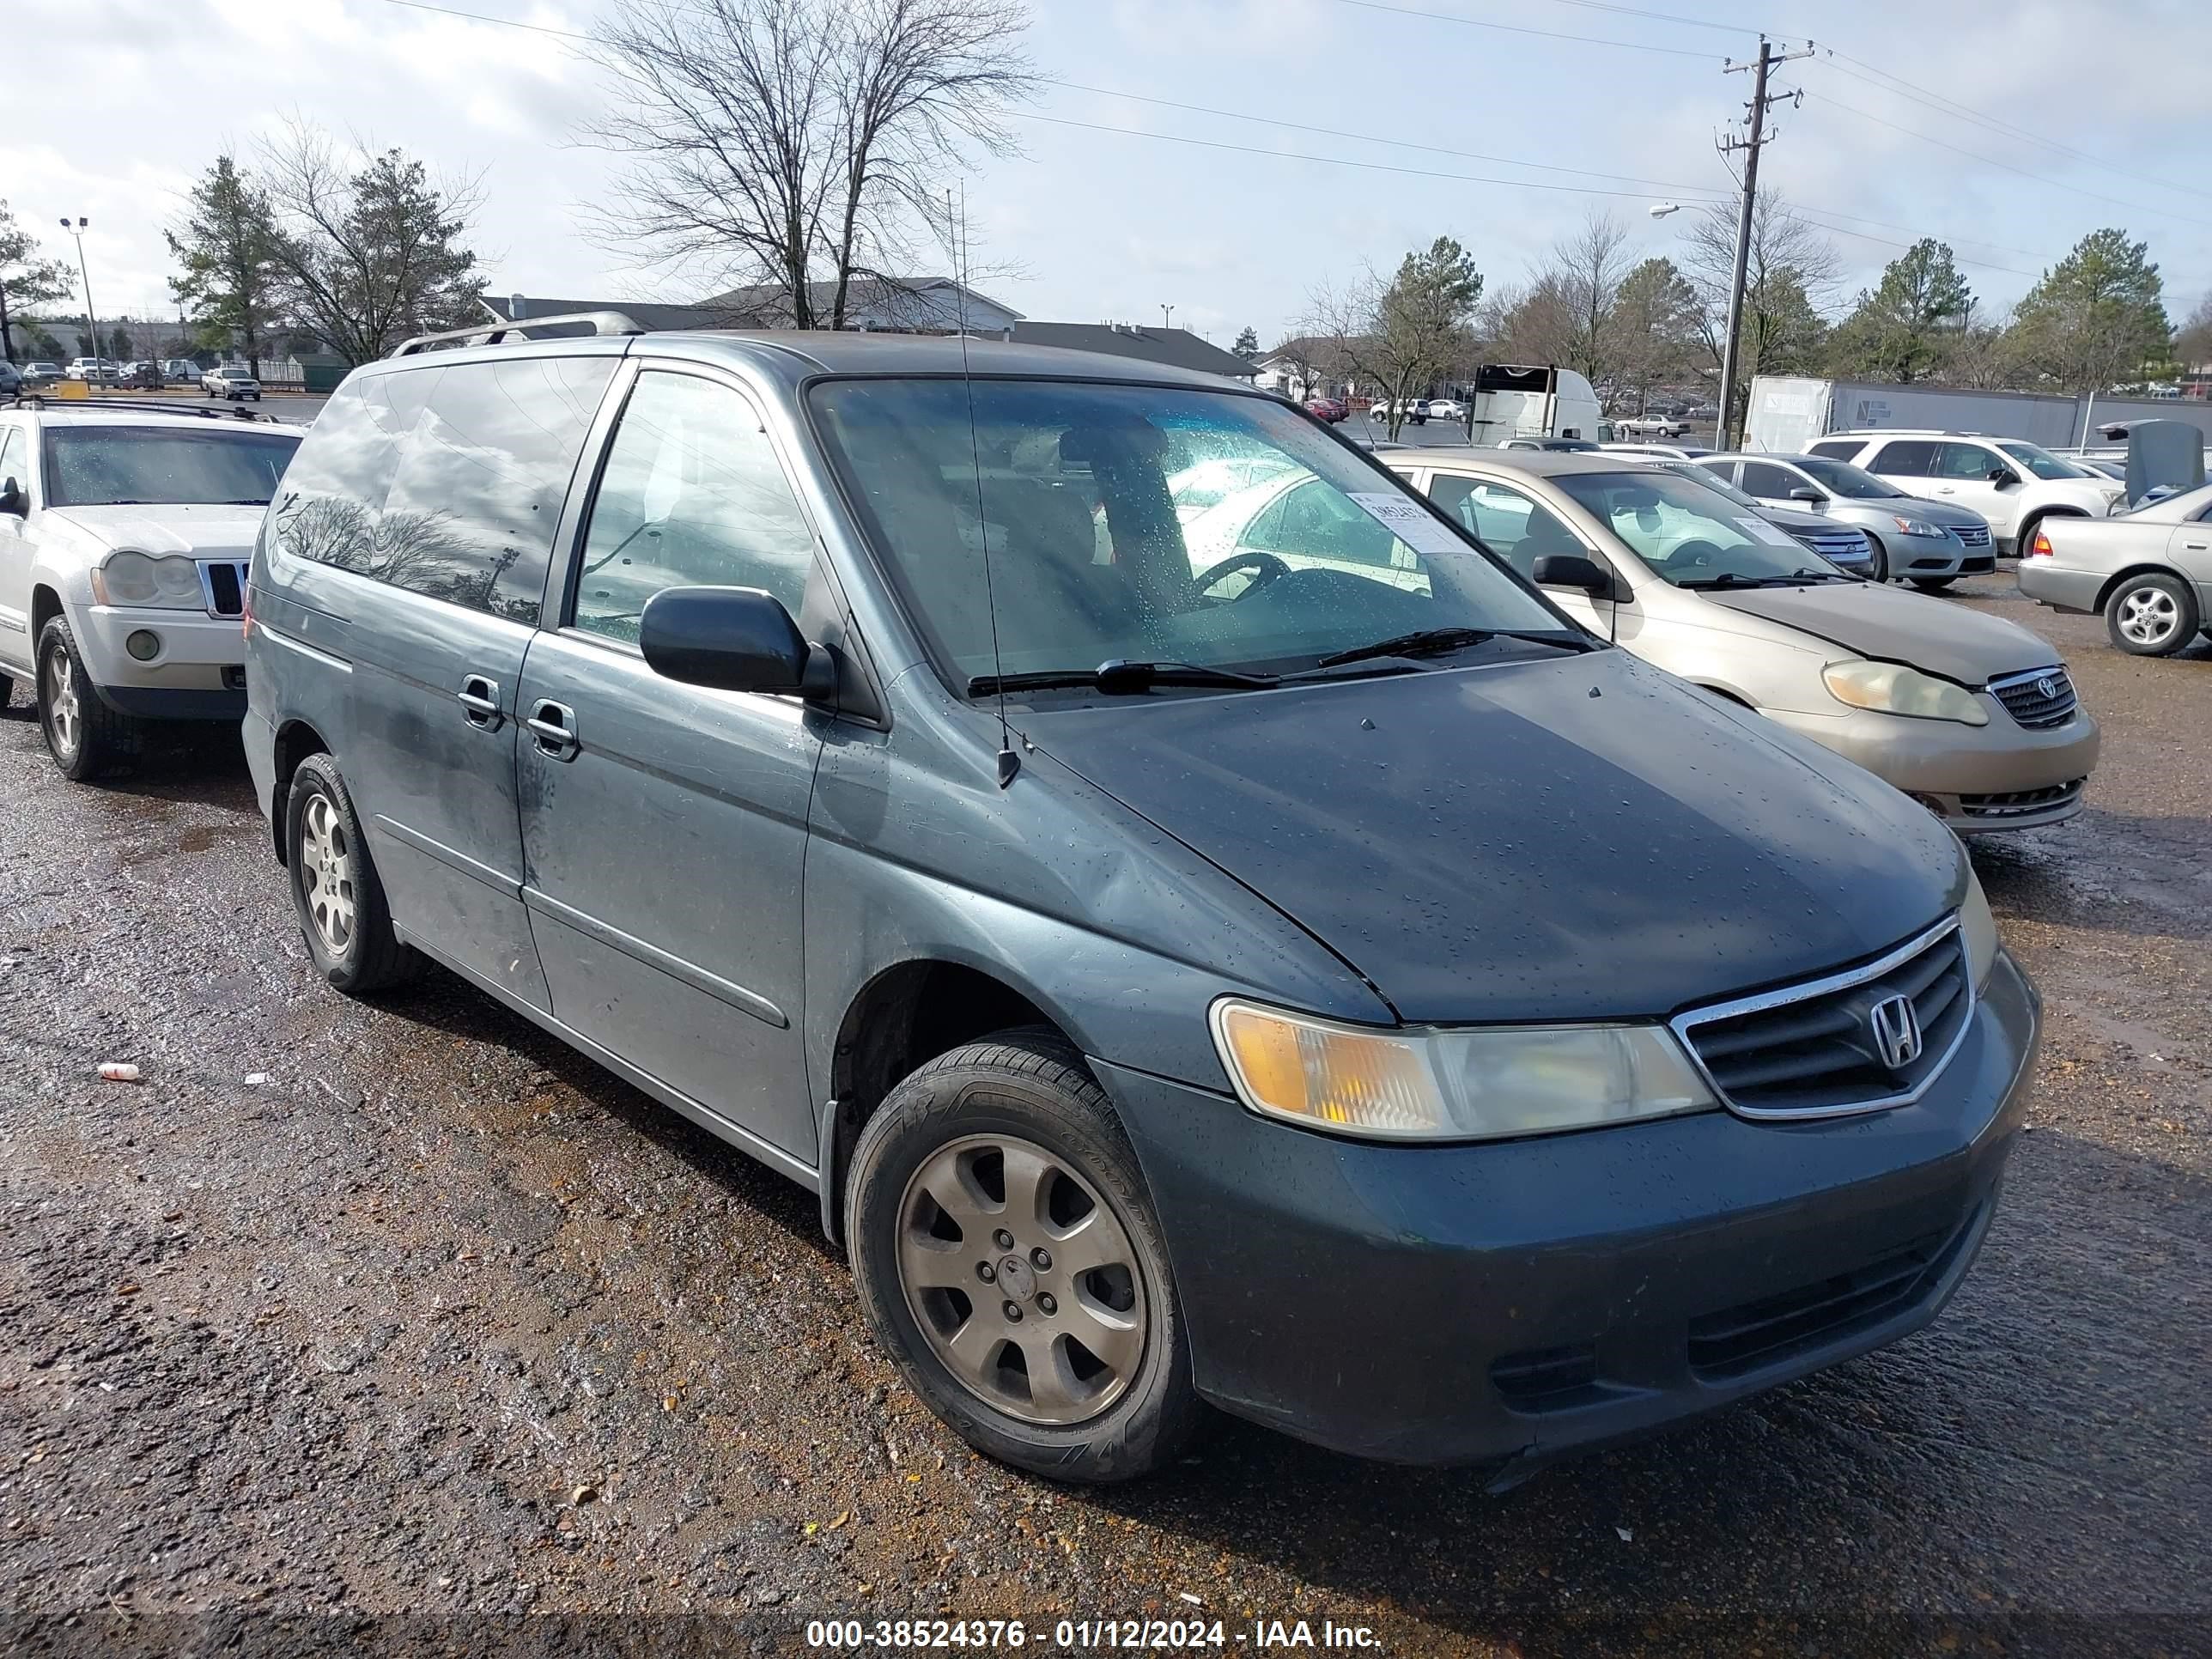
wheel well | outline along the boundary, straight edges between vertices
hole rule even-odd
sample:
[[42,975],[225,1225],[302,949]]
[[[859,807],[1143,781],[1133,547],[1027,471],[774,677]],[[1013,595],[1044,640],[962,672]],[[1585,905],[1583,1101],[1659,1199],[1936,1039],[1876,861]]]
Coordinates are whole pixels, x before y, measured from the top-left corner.
[[58,593],[50,586],[41,585],[34,588],[32,598],[30,623],[31,641],[35,653],[38,638],[48,621],[61,612],[62,607]]
[[1756,706],[1728,689],[1705,682],[1695,682],[1698,687],[1720,699],[1751,712],[1759,712]]
[[2116,591],[2127,581],[2145,574],[2157,574],[2167,576],[2188,586],[2188,580],[2169,567],[2156,563],[2145,563],[2126,568],[2112,575],[2100,589],[2096,599],[2096,610],[2102,611]]
[[2032,539],[2039,526],[2045,520],[2055,517],[2089,518],[2089,514],[2077,508],[2064,507],[2053,507],[2033,512],[2022,520],[2014,536],[2015,551],[2022,550]]
[[880,974],[860,992],[847,1012],[832,1054],[831,1089],[836,1109],[820,1146],[823,1226],[832,1242],[842,1242],[842,1196],[850,1152],[866,1122],[899,1081],[929,1060],[994,1031],[1034,1024],[1058,1032],[1056,1024],[1032,1002],[988,974],[963,965],[934,960],[902,963]]
[[284,863],[283,805],[288,799],[294,774],[301,762],[313,754],[330,752],[329,745],[312,726],[303,721],[295,720],[285,722],[276,732],[273,744],[274,779],[269,817],[278,863]]

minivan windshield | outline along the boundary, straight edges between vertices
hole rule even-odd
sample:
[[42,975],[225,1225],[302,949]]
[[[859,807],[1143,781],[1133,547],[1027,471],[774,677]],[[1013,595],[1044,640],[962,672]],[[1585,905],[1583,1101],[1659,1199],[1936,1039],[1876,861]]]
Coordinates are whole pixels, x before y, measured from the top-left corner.
[[1907,498],[1907,493],[1853,465],[1818,455],[1793,458],[1791,464],[1808,475],[1832,495],[1850,499],[1882,500]]
[[[1388,642],[1407,647],[1382,656],[1448,654],[1512,635],[1585,647],[1591,641],[1422,501],[1276,399],[1186,388],[1001,380],[869,378],[820,382],[809,394],[813,414],[850,497],[863,508],[879,555],[947,677],[973,695],[1018,677],[1090,677],[1104,664],[1173,670],[1188,682],[1219,671],[1256,676],[1318,670],[1327,659]],[[1121,673],[1119,684],[1173,684],[1161,675]]]
[[1674,586],[1693,589],[1750,586],[1791,586],[1848,577],[1759,514],[1735,507],[1711,487],[1651,469],[1633,472],[1561,473],[1550,480],[1584,507],[1656,574]]
[[1997,446],[2003,453],[2025,466],[2039,479],[2092,478],[2094,474],[2033,444],[2022,441],[2004,441]]
[[53,507],[139,504],[214,504],[266,505],[301,440],[300,434],[88,425],[48,427],[45,435],[46,495]]

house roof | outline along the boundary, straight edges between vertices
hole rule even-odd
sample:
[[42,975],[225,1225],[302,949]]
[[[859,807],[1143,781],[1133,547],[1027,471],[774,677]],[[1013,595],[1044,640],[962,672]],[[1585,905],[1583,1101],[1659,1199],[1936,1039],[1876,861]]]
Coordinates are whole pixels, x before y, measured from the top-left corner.
[[1259,366],[1214,346],[1182,328],[1154,329],[1133,325],[1053,323],[1025,321],[1017,322],[1012,335],[1016,343],[1093,351],[1212,374],[1249,379]]
[[[896,319],[902,304],[913,307],[918,319],[937,321],[958,310],[962,294],[980,306],[1018,319],[1022,313],[949,277],[920,276],[892,277],[854,276],[848,289],[848,310],[881,308]],[[728,290],[699,301],[701,307],[718,309],[727,320],[758,326],[787,325],[791,317],[780,284],[756,284]],[[835,301],[836,283],[824,281],[808,284],[809,304],[818,313],[826,313]]]

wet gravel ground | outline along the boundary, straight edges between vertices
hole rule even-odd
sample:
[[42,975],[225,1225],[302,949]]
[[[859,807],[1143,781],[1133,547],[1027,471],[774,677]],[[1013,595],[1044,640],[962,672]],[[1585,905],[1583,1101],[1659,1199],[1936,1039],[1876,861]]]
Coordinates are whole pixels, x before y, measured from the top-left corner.
[[[1226,1423],[1169,1476],[1132,1490],[1057,1491],[980,1461],[907,1395],[862,1328],[845,1267],[819,1235],[815,1202],[444,975],[376,1007],[343,1000],[311,975],[229,733],[111,786],[70,788],[48,766],[19,687],[0,732],[0,1644],[16,1653],[796,1651],[810,1618],[1021,1618],[1046,1648],[1060,1617],[1220,1617],[1230,1650],[1256,1618],[1363,1626],[1390,1653],[2212,1653],[2207,1405],[2212,1337],[2212,647],[2155,663],[2115,653],[2094,619],[2057,618],[2017,599],[2008,574],[1968,584],[1969,603],[2027,623],[2059,643],[2107,738],[2085,816],[1975,853],[2005,935],[2048,999],[2043,1084],[1982,1261],[1943,1320],[1907,1342],[1658,1440],[1559,1468],[1495,1498],[1477,1474],[1368,1467]],[[102,1060],[137,1064],[137,1085],[100,1083]]]

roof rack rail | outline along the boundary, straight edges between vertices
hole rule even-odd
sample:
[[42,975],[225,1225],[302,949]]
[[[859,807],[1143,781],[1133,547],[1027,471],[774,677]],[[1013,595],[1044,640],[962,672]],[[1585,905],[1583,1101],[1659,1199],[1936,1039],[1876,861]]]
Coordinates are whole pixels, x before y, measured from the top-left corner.
[[0,407],[33,408],[70,413],[89,411],[155,412],[216,420],[228,420],[272,424],[287,424],[273,413],[240,408],[220,408],[186,400],[106,397],[90,398],[67,397],[37,392],[20,392],[0,400]]
[[416,336],[401,343],[387,356],[394,359],[442,348],[498,343],[510,335],[528,338],[530,330],[560,325],[590,324],[594,336],[634,336],[647,331],[628,314],[617,310],[603,309],[533,318]]

